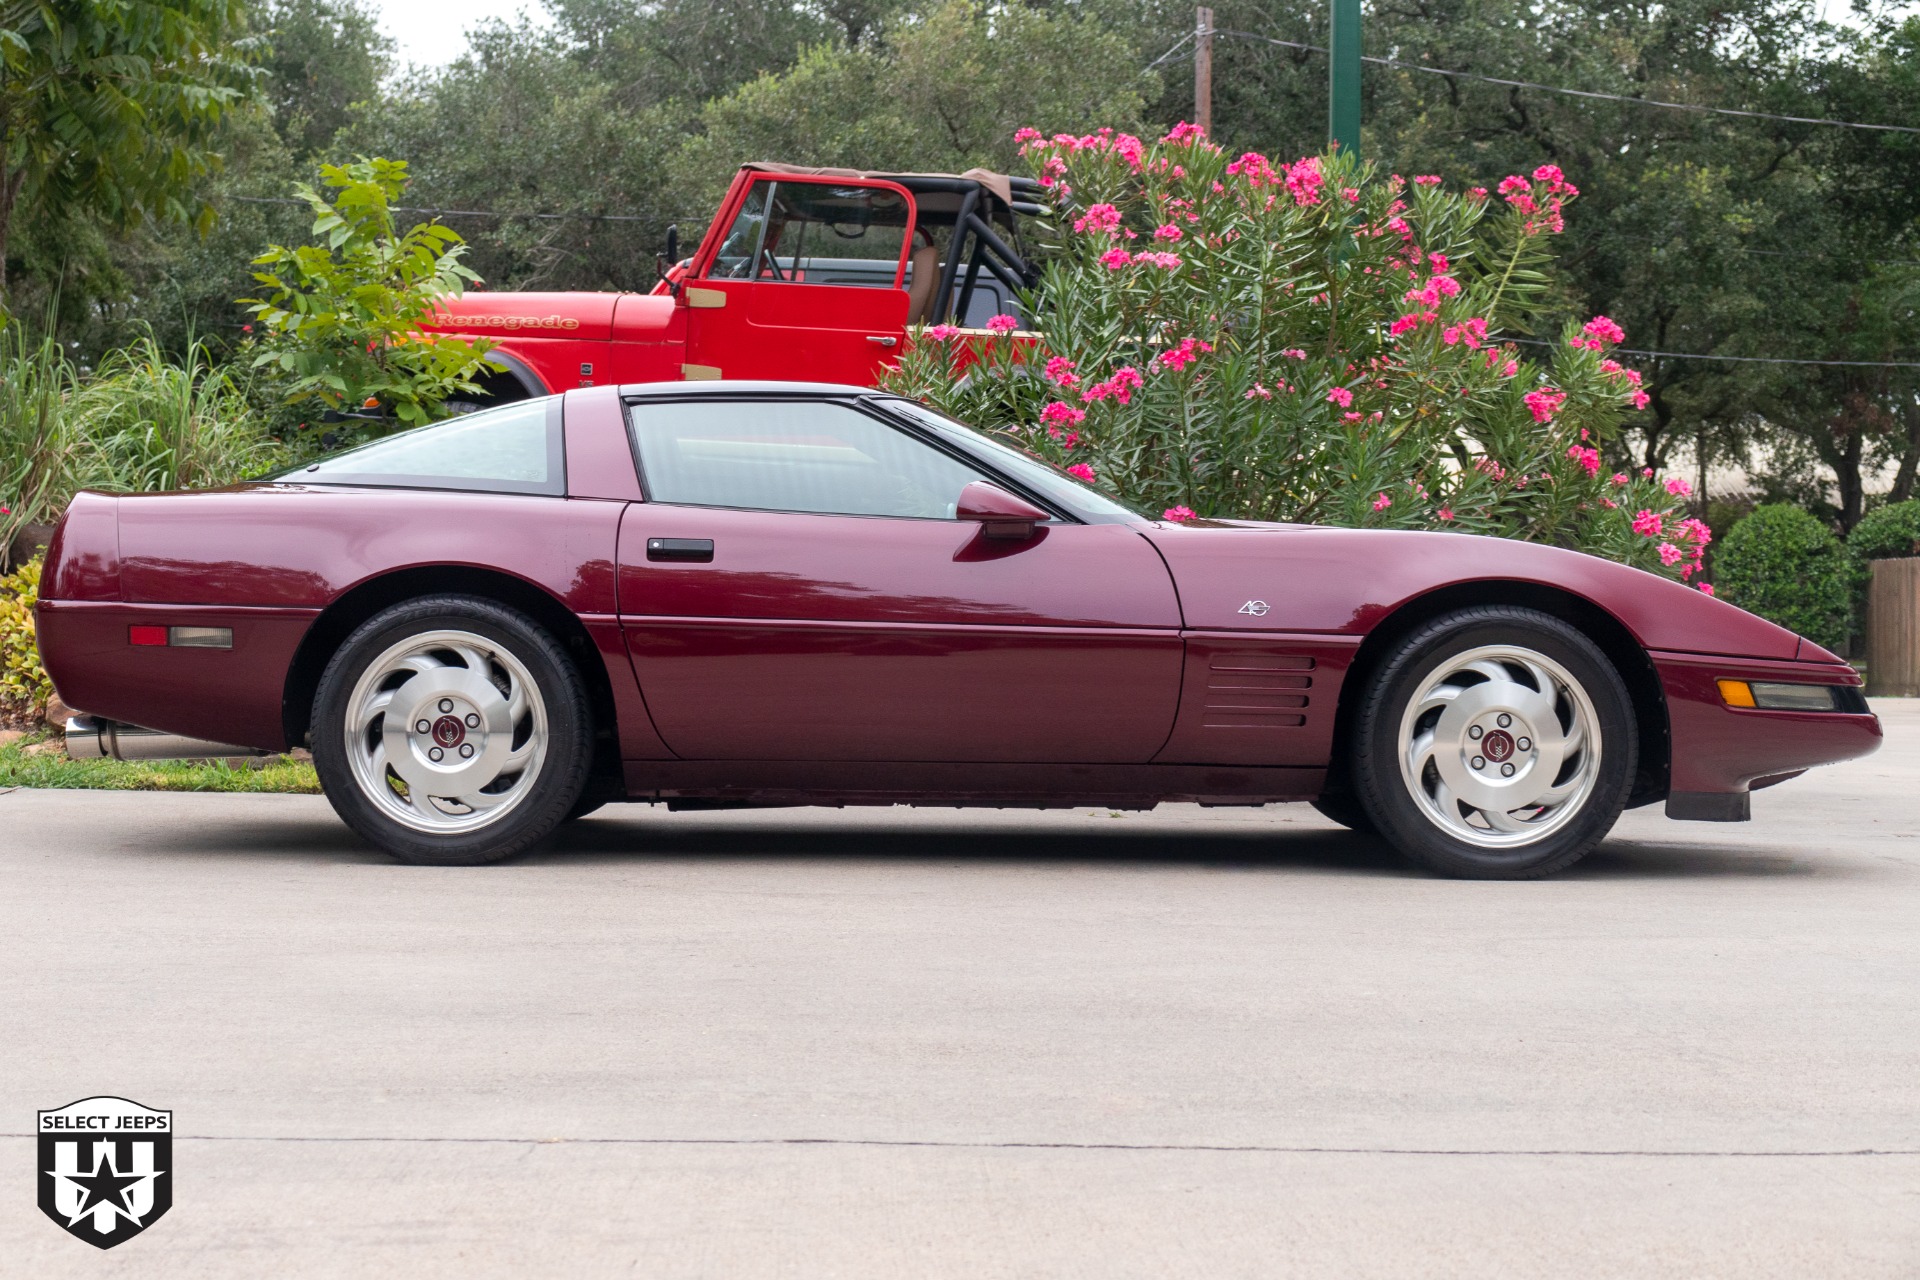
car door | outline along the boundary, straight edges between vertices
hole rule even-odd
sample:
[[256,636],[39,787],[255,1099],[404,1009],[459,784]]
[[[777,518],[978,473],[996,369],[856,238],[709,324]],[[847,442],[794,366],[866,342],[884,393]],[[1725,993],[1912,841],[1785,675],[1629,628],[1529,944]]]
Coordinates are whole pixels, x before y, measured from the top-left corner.
[[628,506],[619,532],[618,604],[636,675],[663,740],[688,759],[961,762],[1146,762],[1167,739],[1176,709],[1182,659],[1179,611],[1168,570],[1144,538],[1125,524],[1044,523],[1029,541],[988,540],[980,523],[954,519],[955,500],[966,483],[990,478],[980,466],[849,402],[794,399],[740,400],[710,395],[642,401],[628,410],[649,500]]
[[910,308],[905,273],[914,216],[912,195],[893,183],[782,177],[758,179],[748,186],[726,234],[681,293],[688,325],[684,376],[693,379],[738,378],[827,381],[870,386],[884,362],[900,349]]

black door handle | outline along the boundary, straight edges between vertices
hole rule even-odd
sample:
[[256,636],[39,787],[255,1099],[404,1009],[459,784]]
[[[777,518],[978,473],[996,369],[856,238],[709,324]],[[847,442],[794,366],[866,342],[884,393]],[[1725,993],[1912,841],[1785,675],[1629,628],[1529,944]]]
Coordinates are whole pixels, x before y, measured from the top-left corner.
[[646,546],[647,558],[651,561],[711,562],[714,557],[714,542],[710,539],[676,538],[648,538]]

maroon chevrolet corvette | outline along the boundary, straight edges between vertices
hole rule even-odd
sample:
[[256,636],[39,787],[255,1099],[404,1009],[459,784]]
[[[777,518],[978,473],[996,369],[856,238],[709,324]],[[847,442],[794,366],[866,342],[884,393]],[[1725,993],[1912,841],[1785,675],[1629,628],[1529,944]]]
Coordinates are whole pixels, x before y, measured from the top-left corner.
[[1475,877],[1532,877],[1567,866],[1600,841],[1624,808],[1662,801],[1674,819],[1744,820],[1752,789],[1876,749],[1881,733],[1849,665],[1788,631],[1675,583],[1577,552],[1469,536],[1226,522],[1161,524],[1019,452],[906,400],[846,386],[707,382],[595,388],[510,405],[401,434],[262,481],[191,494],[76,497],[49,549],[38,616],[45,665],[70,706],[73,754],[215,757],[309,745],[329,800],[356,832],[406,862],[474,864],[514,854],[609,800],[664,802],[672,809],[824,804],[1150,807],[1165,800],[1229,806],[1300,800],[1440,871]]

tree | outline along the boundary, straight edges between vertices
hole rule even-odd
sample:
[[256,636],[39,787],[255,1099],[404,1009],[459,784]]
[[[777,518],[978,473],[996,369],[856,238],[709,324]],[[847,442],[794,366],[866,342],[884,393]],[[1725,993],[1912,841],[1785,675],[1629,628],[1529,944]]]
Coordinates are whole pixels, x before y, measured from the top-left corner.
[[443,401],[456,392],[478,392],[473,379],[493,343],[419,333],[441,299],[458,296],[477,276],[461,263],[462,237],[436,221],[399,232],[391,208],[408,183],[406,162],[375,158],[321,168],[324,184],[334,192],[332,200],[307,186],[297,191],[315,213],[312,234],[321,243],[290,248],[275,244],[256,259],[256,280],[267,287],[267,298],[242,300],[271,334],[253,364],[289,379],[288,400],[314,399],[335,412],[377,407],[406,427],[437,417]]
[[354,121],[357,106],[374,101],[391,62],[393,42],[380,31],[376,17],[363,0],[265,0],[252,19],[270,41],[270,51],[262,58],[263,94],[271,106],[277,131],[292,153],[302,158],[323,153],[338,133]]
[[242,36],[242,0],[16,0],[5,9],[0,28],[0,304],[6,303],[11,240],[17,224],[77,219],[126,228],[147,217],[205,222],[210,211],[188,195],[189,181],[219,164],[211,142],[221,118],[247,94],[257,45]]

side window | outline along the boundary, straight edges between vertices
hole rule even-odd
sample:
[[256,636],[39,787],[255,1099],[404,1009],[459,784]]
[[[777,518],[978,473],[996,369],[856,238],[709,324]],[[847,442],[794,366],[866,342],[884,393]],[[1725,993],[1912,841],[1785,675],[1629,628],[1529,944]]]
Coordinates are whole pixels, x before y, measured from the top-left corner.
[[560,397],[545,397],[511,404],[402,432],[275,476],[278,481],[294,483],[423,488],[554,495],[566,493]]
[[812,283],[892,288],[912,220],[907,202],[899,193],[887,189],[817,183],[759,181],[751,188],[708,273],[708,278],[752,279],[765,283]]
[[940,519],[953,519],[961,489],[984,474],[910,435],[844,405],[803,401],[734,402],[703,400],[638,404],[629,413],[648,499],[653,502],[791,512]]

